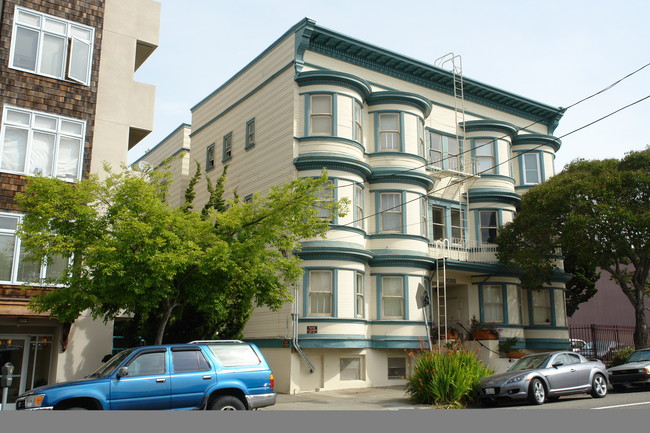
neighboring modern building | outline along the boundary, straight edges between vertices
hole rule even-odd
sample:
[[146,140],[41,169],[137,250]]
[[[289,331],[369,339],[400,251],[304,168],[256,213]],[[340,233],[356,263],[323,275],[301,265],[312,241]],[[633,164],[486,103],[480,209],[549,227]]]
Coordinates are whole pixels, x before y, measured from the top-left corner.
[[[430,291],[431,304],[426,315],[436,322],[468,327],[472,318],[499,326],[502,338],[517,336],[523,349],[533,351],[569,347],[564,294],[566,275],[559,268],[551,284],[537,292],[521,286],[519,275],[496,261],[494,240],[500,226],[512,220],[522,193],[553,175],[555,155],[561,142],[552,135],[564,111],[464,77],[458,55],[442,56],[440,67],[394,53],[316,25],[312,19],[301,20],[249,64],[192,109],[190,160],[205,162],[205,170],[213,182],[221,175],[224,164],[229,165],[227,189],[243,197],[298,177],[318,176],[325,167],[334,187],[334,199],[347,198],[351,204],[349,215],[333,219],[326,239],[303,241],[304,277],[295,289],[295,302],[277,312],[258,309],[245,328],[245,339],[259,344],[275,372],[277,391],[289,393],[314,390],[403,384],[412,366],[408,351],[428,347],[426,329],[416,293]],[[208,199],[204,178],[196,187],[197,207]],[[492,351],[481,352],[486,361],[499,363]],[[169,154],[186,145],[178,138]]]
[[9,391],[9,403],[20,393],[42,384],[82,377],[98,367],[102,357],[112,350],[113,325],[82,316],[71,324],[63,324],[45,314],[36,314],[27,308],[28,299],[42,289],[22,289],[23,282],[57,273],[56,263],[44,266],[23,260],[23,248],[14,233],[21,218],[13,196],[24,189],[28,176],[38,174],[74,182],[90,173],[102,174],[102,162],[108,162],[115,170],[127,160],[128,150],[152,130],[155,87],[134,81],[134,73],[158,45],[160,3],[150,0],[78,0],[65,2],[46,0],[2,0],[0,4],[0,319],[0,364],[11,361],[15,367],[13,384]]

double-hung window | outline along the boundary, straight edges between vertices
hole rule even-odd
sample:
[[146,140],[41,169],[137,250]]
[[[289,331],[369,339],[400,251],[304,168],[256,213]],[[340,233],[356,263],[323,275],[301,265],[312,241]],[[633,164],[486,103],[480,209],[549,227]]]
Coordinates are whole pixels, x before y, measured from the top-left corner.
[[382,318],[404,318],[404,292],[403,277],[399,276],[382,276]]
[[232,159],[233,143],[232,133],[230,133],[223,137],[223,147],[222,162],[228,161],[228,160]]
[[460,145],[459,141],[455,138],[447,137],[447,164],[450,170],[462,172],[464,168],[462,162],[461,154],[460,149]]
[[432,206],[432,225],[433,229],[432,236],[433,240],[442,240],[447,237],[446,233],[445,224],[445,208],[437,206]]
[[14,19],[10,63],[11,68],[27,71],[41,75],[55,78],[75,81],[86,85],[90,83],[92,52],[92,47],[94,39],[94,29],[90,27],[20,7],[16,7]]
[[360,103],[353,99],[353,139],[361,144],[363,140],[362,117],[362,107]]
[[431,131],[429,131],[429,158],[430,166],[436,169],[442,169],[443,165],[443,156],[442,135]]
[[354,227],[357,227],[363,229],[365,228],[364,211],[364,191],[363,187],[359,184],[355,182],[354,207]]
[[332,311],[333,287],[332,271],[326,270],[313,270],[309,272],[309,316],[332,316]]
[[310,100],[311,100],[310,107],[310,131],[311,135],[332,135],[333,131],[332,120],[333,122],[332,107],[332,95],[324,95],[321,94],[317,95],[311,95]]
[[332,211],[331,209],[331,205],[335,198],[333,186],[334,184],[332,180],[328,180],[323,187],[324,189],[318,193],[318,197],[315,201],[313,206],[317,211],[320,218],[327,220],[331,222],[332,220],[331,216]]
[[214,143],[210,145],[209,145],[206,150],[206,170],[212,170],[215,166],[215,145]]
[[381,209],[381,232],[402,232],[402,193],[380,193]]
[[246,124],[246,139],[245,148],[248,149],[254,146],[255,144],[255,133],[256,135],[255,126],[255,119],[250,119]]
[[532,298],[533,324],[538,325],[551,325],[552,316],[552,312],[550,294],[550,290],[546,289],[542,289],[538,290],[532,290],[531,296]]
[[428,216],[428,201],[426,196],[423,196],[420,202],[421,225],[421,233],[423,237],[428,237],[428,233],[429,229],[428,224],[429,219]]
[[0,170],[19,174],[51,176],[67,180],[76,180],[81,176],[83,145],[85,133],[85,125],[83,121],[11,107],[4,107],[0,149]]
[[483,307],[484,321],[490,323],[504,323],[504,308],[503,287],[500,285],[484,285],[482,287]]
[[425,147],[424,128],[424,123],[420,120],[418,120],[418,155],[424,157],[422,158],[426,158],[425,150],[426,146]]
[[480,224],[481,242],[484,244],[494,244],[496,240],[498,225],[497,211],[480,211]]
[[524,184],[529,185],[539,184],[541,180],[540,171],[539,154],[535,152],[533,153],[524,153],[521,159],[523,166],[523,178]]
[[451,209],[450,213],[451,221],[451,225],[452,243],[457,244],[462,244],[464,241],[464,229],[462,221],[463,217],[463,212],[459,209]]
[[357,272],[356,275],[355,300],[355,317],[365,317],[365,301],[364,278],[364,274]]
[[478,167],[479,174],[495,173],[495,166],[494,143],[494,139],[476,139],[474,142],[474,149]]
[[383,113],[378,116],[379,128],[379,151],[400,151],[401,147],[400,130],[400,116],[396,113]]

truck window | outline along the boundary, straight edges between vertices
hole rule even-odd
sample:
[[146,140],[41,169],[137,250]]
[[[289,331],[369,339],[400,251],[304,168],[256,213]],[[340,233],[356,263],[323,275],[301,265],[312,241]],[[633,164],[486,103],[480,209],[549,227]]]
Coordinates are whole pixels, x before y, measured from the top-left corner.
[[210,370],[210,366],[202,352],[199,350],[185,350],[177,351],[172,349],[173,368],[176,373],[184,372],[203,371]]
[[231,345],[218,344],[214,345],[209,345],[210,349],[222,365],[227,367],[248,366],[261,364],[261,361],[251,346],[245,344],[237,345]]

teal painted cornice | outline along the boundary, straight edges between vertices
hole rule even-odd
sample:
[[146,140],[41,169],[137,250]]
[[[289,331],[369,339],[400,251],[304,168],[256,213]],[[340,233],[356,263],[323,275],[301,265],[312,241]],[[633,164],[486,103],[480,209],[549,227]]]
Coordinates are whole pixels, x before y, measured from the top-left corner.
[[496,132],[500,134],[505,134],[511,137],[514,137],[519,129],[518,127],[511,123],[494,120],[474,120],[461,123],[466,133],[473,132],[478,132],[489,131]]
[[524,145],[548,146],[554,149],[555,153],[559,150],[562,144],[560,139],[550,135],[540,134],[521,134],[514,138],[513,143],[512,141],[513,146]]
[[474,273],[482,275],[500,276],[507,277],[514,277],[519,278],[521,274],[515,270],[506,266],[506,265],[498,263],[490,263],[468,262],[449,260],[446,260],[446,268],[450,270],[455,270]]
[[[316,25],[314,21],[303,20],[296,31],[297,41],[300,45],[296,50],[296,64],[302,64],[304,60],[304,51],[308,50],[409,82],[450,95],[454,95],[454,77],[452,72],[384,49]],[[566,109],[553,107],[494,87],[463,76],[464,86],[464,96],[466,100],[540,123],[548,127],[549,133],[553,133]]]
[[303,260],[331,260],[350,261],[367,264],[373,257],[373,253],[367,250],[341,247],[332,246],[330,247],[307,247],[303,246],[301,251],[294,252]]
[[370,265],[374,267],[409,267],[430,270],[434,267],[436,260],[430,257],[423,255],[417,255],[395,254],[391,253],[387,254],[382,250],[373,250],[375,257],[371,260]]
[[516,206],[520,203],[521,199],[520,195],[515,192],[506,190],[499,190],[487,188],[477,188],[468,190],[469,199],[471,203],[484,202],[491,202],[502,203]]
[[384,104],[394,104],[411,106],[420,110],[425,117],[428,117],[432,109],[432,105],[429,100],[419,95],[410,92],[392,91],[377,91],[379,92],[374,92],[368,97],[366,101],[369,106]]
[[353,158],[345,157],[329,154],[309,153],[311,154],[304,154],[294,159],[293,163],[299,171],[312,170],[320,170],[323,168],[330,170],[339,170],[355,174],[365,179],[371,175],[372,171],[371,166],[364,162]]
[[318,85],[328,85],[341,86],[352,90],[356,92],[364,99],[368,98],[372,92],[370,84],[365,80],[350,74],[335,71],[323,70],[316,70],[297,73],[295,79],[299,86]]
[[380,183],[401,183],[417,185],[424,188],[428,191],[432,189],[434,185],[434,181],[431,177],[424,173],[405,168],[393,167],[380,167],[374,169],[368,179],[369,183],[373,184]]

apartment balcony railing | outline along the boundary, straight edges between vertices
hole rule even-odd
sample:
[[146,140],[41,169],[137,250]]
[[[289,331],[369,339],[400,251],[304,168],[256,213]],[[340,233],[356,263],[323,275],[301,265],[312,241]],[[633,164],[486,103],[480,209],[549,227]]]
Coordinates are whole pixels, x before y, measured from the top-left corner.
[[465,176],[475,176],[479,174],[477,159],[467,155],[458,155],[445,157],[441,154],[432,152],[429,157],[429,163],[428,168],[435,173],[438,173],[442,176],[458,175]]
[[498,262],[496,257],[497,247],[495,244],[485,244],[475,241],[471,241],[464,239],[453,239],[436,240],[430,243],[429,248],[430,256],[436,259],[446,259],[467,262],[488,263],[493,264]]

